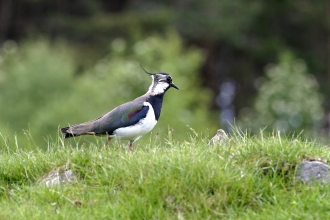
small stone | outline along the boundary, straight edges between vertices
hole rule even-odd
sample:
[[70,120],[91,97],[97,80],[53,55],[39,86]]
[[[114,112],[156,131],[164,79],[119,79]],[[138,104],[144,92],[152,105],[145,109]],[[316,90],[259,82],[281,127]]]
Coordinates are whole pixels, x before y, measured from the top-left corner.
[[320,161],[303,161],[300,165],[297,171],[296,176],[296,180],[305,183],[311,183],[315,182],[322,183],[329,183],[330,181],[330,166]]
[[220,129],[219,129],[214,137],[210,140],[208,144],[211,146],[212,146],[216,144],[217,144],[221,145],[225,143],[228,138],[228,137],[224,130]]
[[74,200],[73,203],[74,205],[79,207],[83,205],[82,201],[78,200]]
[[41,182],[40,180],[40,185],[45,185],[49,187],[62,184],[70,183],[74,182],[74,181],[76,178],[72,170],[67,170],[63,171],[61,168],[54,170],[43,176]]

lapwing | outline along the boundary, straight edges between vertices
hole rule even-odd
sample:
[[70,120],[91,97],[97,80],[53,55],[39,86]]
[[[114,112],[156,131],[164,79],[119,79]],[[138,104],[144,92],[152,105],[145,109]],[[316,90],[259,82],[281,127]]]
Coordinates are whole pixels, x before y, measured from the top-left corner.
[[164,95],[168,89],[172,87],[178,90],[180,89],[172,82],[172,78],[170,74],[162,72],[156,73],[150,73],[142,68],[145,72],[151,76],[152,82],[146,94],[143,95],[129,102],[120,105],[104,115],[94,120],[79,124],[74,125],[60,129],[63,134],[65,134],[65,138],[83,135],[108,136],[105,145],[108,145],[109,141],[114,138],[122,140],[129,140],[129,147],[132,151],[132,144],[142,136],[153,129],[160,117]]

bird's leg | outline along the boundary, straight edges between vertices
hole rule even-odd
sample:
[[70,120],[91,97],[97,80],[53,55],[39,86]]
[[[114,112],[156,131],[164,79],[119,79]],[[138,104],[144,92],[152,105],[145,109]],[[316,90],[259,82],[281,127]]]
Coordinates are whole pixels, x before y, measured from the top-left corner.
[[133,150],[133,146],[132,148],[133,141],[130,141],[129,144],[129,148],[132,152]]
[[108,145],[111,140],[110,136],[109,138],[108,136],[106,143],[105,141],[105,146],[109,146]]

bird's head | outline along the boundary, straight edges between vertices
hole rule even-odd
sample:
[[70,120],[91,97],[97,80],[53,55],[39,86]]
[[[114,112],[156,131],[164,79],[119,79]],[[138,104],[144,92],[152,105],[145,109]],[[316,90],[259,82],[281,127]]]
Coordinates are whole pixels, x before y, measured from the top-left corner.
[[149,74],[152,78],[152,83],[149,88],[148,92],[149,92],[156,95],[157,94],[165,93],[170,87],[176,88],[178,90],[180,89],[173,83],[171,75],[170,75],[167,73],[160,72],[158,73],[150,73],[144,70],[141,65],[141,67],[147,74]]

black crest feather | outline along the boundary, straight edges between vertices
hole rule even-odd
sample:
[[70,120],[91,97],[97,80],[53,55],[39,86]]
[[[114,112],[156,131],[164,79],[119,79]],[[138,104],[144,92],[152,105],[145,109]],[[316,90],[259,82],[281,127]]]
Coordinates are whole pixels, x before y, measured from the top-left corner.
[[152,73],[148,72],[143,68],[141,64],[140,63],[140,67],[144,70],[144,72],[150,75],[155,75]]

